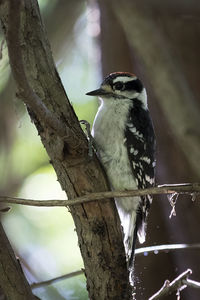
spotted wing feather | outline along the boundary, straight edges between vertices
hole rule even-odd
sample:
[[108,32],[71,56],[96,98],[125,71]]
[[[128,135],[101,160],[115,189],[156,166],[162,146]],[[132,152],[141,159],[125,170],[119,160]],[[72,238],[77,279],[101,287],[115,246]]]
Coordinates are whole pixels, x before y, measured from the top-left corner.
[[[154,171],[155,165],[155,138],[154,131],[151,119],[148,110],[143,108],[141,103],[138,99],[134,99],[134,105],[132,108],[128,117],[128,122],[125,131],[128,155],[132,170],[134,179],[138,187],[138,189],[143,188],[147,188],[153,186],[155,181],[154,179],[155,177]],[[145,234],[146,220],[152,199],[150,195],[142,197],[141,198],[137,213],[136,223],[134,236],[133,247],[135,246],[135,240],[138,235],[140,242],[144,242],[145,238]]]

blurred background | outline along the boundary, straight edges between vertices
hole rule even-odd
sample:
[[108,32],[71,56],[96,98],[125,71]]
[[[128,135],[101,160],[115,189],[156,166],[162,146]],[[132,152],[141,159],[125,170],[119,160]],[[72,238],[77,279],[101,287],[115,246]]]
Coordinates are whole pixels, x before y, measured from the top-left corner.
[[[156,178],[157,184],[191,182],[198,182],[200,178],[200,122],[199,118],[200,108],[199,94],[200,90],[199,80],[200,60],[200,2],[196,0],[170,0],[166,1],[150,0],[104,1],[84,0],[40,0],[39,4],[57,68],[68,96],[79,119],[84,119],[92,123],[98,106],[98,99],[85,96],[85,93],[98,87],[104,76],[115,71],[133,71],[143,82],[147,89],[149,108],[151,112],[157,138],[157,171]],[[4,195],[34,199],[65,199],[66,195],[62,192],[52,167],[34,126],[31,122],[23,104],[15,95],[15,86],[10,70],[6,46],[4,42],[0,67],[0,195]],[[41,281],[81,269],[83,265],[71,216],[66,208],[38,208],[13,205],[10,212],[1,214],[2,223],[16,254],[20,258],[25,272],[30,283]],[[197,198],[193,203],[189,196],[179,196],[176,207],[176,217],[169,218],[171,209],[167,196],[155,197],[149,218],[147,240],[144,246],[177,243],[199,243],[200,209]],[[147,299],[160,288],[166,278],[170,280],[190,267],[193,272],[192,279],[200,281],[200,250],[180,250],[178,251],[157,253],[137,257],[135,271],[136,276],[137,300]],[[65,299],[88,299],[84,275],[80,275],[42,288],[35,289],[34,293],[42,299],[56,300]],[[188,288],[181,292],[181,299],[199,299],[200,291]],[[165,299],[177,299],[174,294]]]

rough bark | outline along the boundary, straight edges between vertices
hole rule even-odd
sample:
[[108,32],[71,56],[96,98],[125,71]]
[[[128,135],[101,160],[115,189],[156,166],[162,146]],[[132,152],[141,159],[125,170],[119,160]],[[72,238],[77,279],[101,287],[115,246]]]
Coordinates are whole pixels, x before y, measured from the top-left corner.
[[5,295],[5,300],[36,300],[36,297],[32,293],[31,289],[23,273],[20,265],[15,256],[11,246],[7,238],[1,223],[0,224],[0,286]]
[[[95,156],[89,160],[87,141],[81,129],[76,116],[68,100],[54,65],[49,45],[39,12],[37,2],[33,0],[15,1],[1,1],[0,14],[3,28],[7,42],[12,71],[18,87],[18,96],[27,104],[29,113],[38,130],[38,132],[50,158],[62,188],[67,194],[71,198],[91,192],[108,190],[108,186],[100,164]],[[108,200],[103,203],[90,203],[79,205],[70,209],[75,223],[80,247],[84,263],[88,289],[90,299],[130,299],[131,295],[122,239],[121,228],[118,215],[113,201]]]

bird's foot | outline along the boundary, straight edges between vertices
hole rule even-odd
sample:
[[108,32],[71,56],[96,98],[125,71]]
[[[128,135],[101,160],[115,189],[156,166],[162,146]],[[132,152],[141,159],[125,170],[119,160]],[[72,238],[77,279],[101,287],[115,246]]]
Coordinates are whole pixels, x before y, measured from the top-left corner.
[[91,129],[91,127],[89,122],[85,120],[80,120],[80,122],[79,120],[80,124],[85,125],[85,131],[88,141],[88,155],[91,159],[93,156],[94,149],[96,152],[95,141],[91,133],[90,127]]

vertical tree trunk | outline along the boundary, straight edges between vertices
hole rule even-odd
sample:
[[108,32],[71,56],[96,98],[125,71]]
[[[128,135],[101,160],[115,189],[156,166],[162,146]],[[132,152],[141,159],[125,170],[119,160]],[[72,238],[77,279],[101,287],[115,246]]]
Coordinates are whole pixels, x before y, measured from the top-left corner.
[[[26,103],[30,115],[37,128],[63,190],[65,190],[70,199],[91,192],[108,190],[108,186],[102,169],[95,155],[92,159],[88,159],[88,150],[87,141],[81,129],[76,116],[67,98],[53,61],[50,48],[41,19],[38,8],[37,1],[33,0],[15,1],[1,1],[0,15],[7,43],[12,71],[18,87],[18,96]],[[114,202],[110,200],[79,205],[70,208],[76,226],[76,230],[85,268],[85,274],[87,278],[87,286],[91,300],[131,299],[131,289],[129,284],[127,268],[122,238],[120,222]]]

